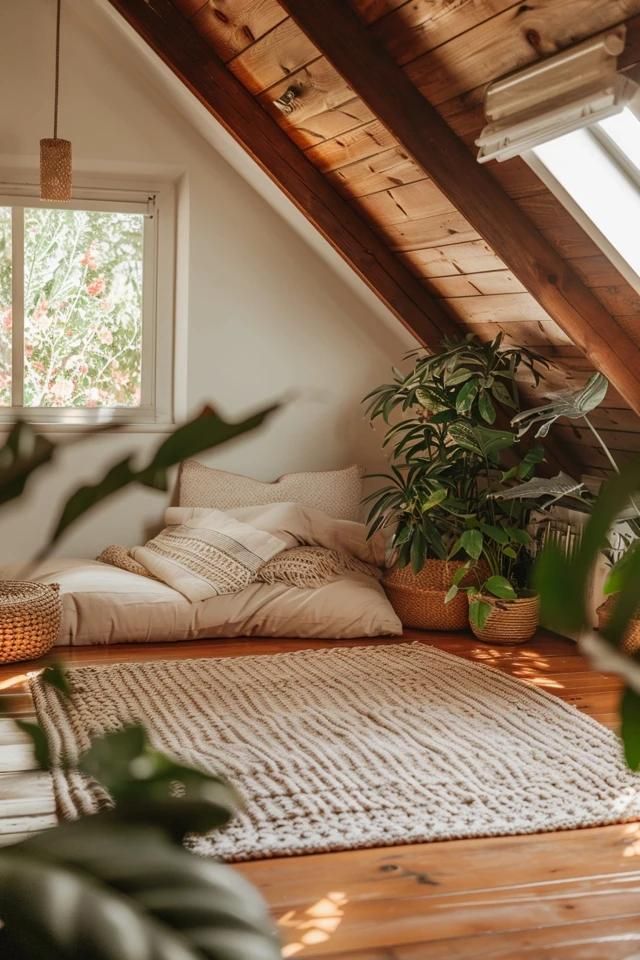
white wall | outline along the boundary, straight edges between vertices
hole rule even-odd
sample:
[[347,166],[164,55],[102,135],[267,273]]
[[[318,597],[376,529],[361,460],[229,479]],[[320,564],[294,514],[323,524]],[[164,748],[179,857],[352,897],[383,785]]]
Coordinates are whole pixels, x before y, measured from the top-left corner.
[[[178,277],[179,349],[179,405],[190,411],[208,399],[233,418],[277,397],[289,397],[286,407],[265,430],[207,458],[211,463],[268,480],[290,470],[331,468],[356,461],[371,469],[381,464],[379,439],[363,420],[359,400],[368,389],[388,376],[389,368],[414,341],[264,176],[154,58],[102,0],[63,3],[62,66],[60,135],[72,140],[77,171],[172,177],[180,187]],[[0,178],[17,165],[36,168],[39,138],[50,135],[54,0],[0,2]],[[62,492],[82,479],[95,478],[101,467],[130,450],[144,452],[161,439],[159,434],[125,433],[94,439],[88,448],[65,452],[58,467],[44,472],[22,503],[5,508],[0,516],[0,562],[27,557],[42,541]],[[109,542],[138,543],[161,514],[166,497],[146,491],[131,491],[104,505],[67,537],[60,547],[64,554],[92,556]]]

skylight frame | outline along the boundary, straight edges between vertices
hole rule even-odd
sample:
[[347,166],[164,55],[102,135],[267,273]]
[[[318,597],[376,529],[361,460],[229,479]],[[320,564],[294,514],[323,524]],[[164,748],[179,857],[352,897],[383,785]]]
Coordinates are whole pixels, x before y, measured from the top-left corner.
[[[638,294],[640,294],[640,275],[626,259],[598,225],[532,149],[521,154],[522,158],[563,205],[576,221]],[[596,123],[582,128],[606,154],[609,161],[626,180],[640,199],[640,171],[636,166],[619,147],[617,143]],[[640,134],[640,95],[635,97],[625,105],[635,116],[638,121]]]

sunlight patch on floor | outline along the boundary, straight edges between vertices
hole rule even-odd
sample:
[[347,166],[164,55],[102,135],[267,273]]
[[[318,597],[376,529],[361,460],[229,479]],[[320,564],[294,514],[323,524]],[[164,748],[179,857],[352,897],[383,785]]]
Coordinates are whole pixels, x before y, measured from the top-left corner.
[[0,681],[0,690],[4,690],[27,683],[28,675],[24,673],[21,674],[17,674]]
[[278,926],[296,931],[297,940],[289,943],[283,949],[282,954],[284,958],[294,957],[300,954],[306,946],[316,945],[328,941],[340,924],[344,915],[343,908],[348,901],[344,893],[340,892],[329,892],[326,896],[312,905],[299,915],[299,911],[289,911],[278,920]]

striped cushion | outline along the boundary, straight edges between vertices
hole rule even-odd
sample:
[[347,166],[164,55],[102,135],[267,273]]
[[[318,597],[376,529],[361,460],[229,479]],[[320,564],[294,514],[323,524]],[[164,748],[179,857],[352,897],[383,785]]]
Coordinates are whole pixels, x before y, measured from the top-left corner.
[[133,549],[130,554],[152,574],[193,601],[204,600],[214,596],[238,592],[253,582],[263,564],[288,546],[279,538],[241,522],[217,510],[211,510],[202,519],[191,519],[184,524],[168,527],[144,546]]

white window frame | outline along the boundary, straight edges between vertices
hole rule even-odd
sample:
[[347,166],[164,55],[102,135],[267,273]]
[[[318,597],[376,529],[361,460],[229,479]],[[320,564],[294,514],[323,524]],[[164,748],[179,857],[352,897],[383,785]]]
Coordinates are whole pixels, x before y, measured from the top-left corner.
[[154,183],[149,186],[102,177],[76,178],[72,201],[61,203],[40,200],[37,181],[21,182],[3,177],[0,181],[0,206],[12,207],[12,299],[14,322],[12,333],[12,397],[21,396],[24,374],[24,272],[14,265],[23,265],[23,253],[15,254],[23,248],[24,240],[22,211],[26,208],[69,209],[140,213],[144,215],[143,256],[141,403],[135,407],[30,407],[14,403],[11,407],[0,407],[0,430],[19,416],[51,432],[80,429],[92,424],[112,424],[119,429],[128,426],[134,429],[161,429],[174,422],[174,372],[173,368],[175,261],[175,190],[172,182]]
[[[633,288],[640,295],[640,277],[632,267],[591,218],[533,151],[527,151],[521,154],[522,158],[563,205],[587,234],[600,248],[604,254]],[[636,169],[607,135],[598,128],[587,126],[585,128],[593,138],[600,149],[606,152],[611,162],[629,181],[632,189],[640,192],[640,178]],[[633,112],[640,122],[640,101],[636,95],[626,106]]]

